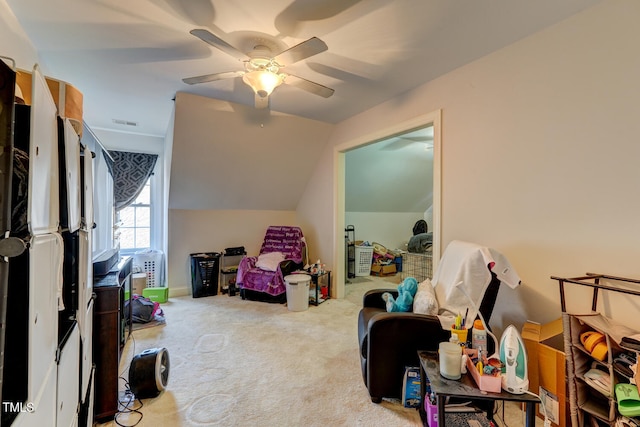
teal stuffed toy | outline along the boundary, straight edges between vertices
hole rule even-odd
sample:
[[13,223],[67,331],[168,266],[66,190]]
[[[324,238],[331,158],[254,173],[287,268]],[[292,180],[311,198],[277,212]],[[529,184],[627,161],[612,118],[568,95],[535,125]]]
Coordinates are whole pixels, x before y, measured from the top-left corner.
[[398,286],[398,296],[396,299],[388,292],[383,293],[382,298],[385,299],[387,312],[407,312],[411,310],[413,302],[418,286],[416,279],[411,277],[406,277]]

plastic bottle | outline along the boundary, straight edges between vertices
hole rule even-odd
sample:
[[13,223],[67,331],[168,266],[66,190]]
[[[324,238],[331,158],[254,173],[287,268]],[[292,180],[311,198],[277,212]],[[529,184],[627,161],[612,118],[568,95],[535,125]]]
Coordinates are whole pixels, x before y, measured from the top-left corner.
[[487,333],[481,320],[477,318],[474,322],[472,330],[472,348],[476,349],[480,348],[485,349],[487,348]]

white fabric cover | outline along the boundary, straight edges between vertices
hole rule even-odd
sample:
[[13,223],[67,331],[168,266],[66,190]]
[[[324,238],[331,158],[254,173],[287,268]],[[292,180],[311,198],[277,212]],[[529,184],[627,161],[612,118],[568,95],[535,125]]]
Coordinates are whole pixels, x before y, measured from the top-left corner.
[[505,257],[496,250],[472,243],[454,240],[447,246],[432,280],[438,302],[440,306],[439,316],[443,329],[449,329],[453,323],[457,314],[464,315],[468,308],[465,324],[470,326],[476,317],[485,292],[491,280],[491,271],[494,271],[501,282],[512,288],[517,287],[520,283],[520,278]]
[[418,289],[413,302],[413,312],[419,314],[424,314],[437,315],[439,307],[431,280],[428,278],[418,285]]
[[282,252],[270,252],[259,255],[256,262],[256,266],[261,269],[267,271],[276,271],[280,263],[286,258]]

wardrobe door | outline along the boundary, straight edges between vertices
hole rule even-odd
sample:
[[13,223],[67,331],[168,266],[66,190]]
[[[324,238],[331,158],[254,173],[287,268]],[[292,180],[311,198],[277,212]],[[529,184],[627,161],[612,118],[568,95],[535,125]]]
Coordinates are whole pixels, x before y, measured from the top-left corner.
[[84,315],[86,319],[84,330],[80,329],[81,337],[81,387],[80,385],[81,398],[84,399],[88,390],[90,382],[93,362],[92,353],[92,346],[93,304],[93,300],[92,300],[86,310]]
[[79,380],[80,342],[77,323],[73,328],[67,340],[61,350],[58,365],[57,400],[57,408],[56,427],[69,427],[77,425],[80,379]]
[[56,107],[45,80],[36,64],[33,71],[32,80],[32,97],[29,150],[29,176],[27,221],[32,235],[51,233],[58,230],[59,223],[58,144],[57,111]]
[[78,315],[77,319],[79,324],[81,336],[84,336],[83,330],[84,330],[86,320],[85,315],[86,310],[92,298],[92,281],[89,276],[89,264],[91,263],[89,243],[89,232],[79,229],[78,234]]
[[93,157],[91,152],[86,148],[82,159],[83,165],[83,204],[82,209],[85,229],[90,232],[93,228],[94,221],[93,206],[93,193],[94,189],[93,182]]
[[50,364],[55,363],[58,340],[58,298],[61,298],[62,267],[63,253],[62,237],[56,233],[54,234],[38,235],[32,238],[30,249],[29,270],[29,297],[28,368],[29,373],[28,384],[28,401],[35,402],[44,384]]
[[81,200],[80,163],[80,145],[79,138],[69,119],[64,119],[64,125],[65,176],[60,185],[66,185],[66,199],[65,203],[67,210],[67,223],[66,225],[71,233],[77,231],[80,227],[81,216],[80,207]]
[[22,408],[13,422],[10,427],[20,427],[53,426],[56,418],[56,407],[57,365],[54,359],[49,362],[45,377],[43,378],[42,391],[34,400],[30,400],[23,404]]

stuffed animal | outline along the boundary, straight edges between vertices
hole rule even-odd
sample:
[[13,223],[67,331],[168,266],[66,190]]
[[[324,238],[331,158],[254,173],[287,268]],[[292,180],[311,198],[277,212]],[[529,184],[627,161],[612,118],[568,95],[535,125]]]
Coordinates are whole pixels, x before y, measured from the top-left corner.
[[387,312],[407,312],[411,310],[414,297],[417,291],[418,285],[416,279],[411,277],[406,277],[398,286],[398,296],[396,299],[388,292],[383,293],[382,298],[385,299]]

